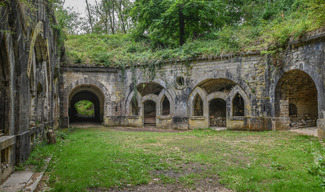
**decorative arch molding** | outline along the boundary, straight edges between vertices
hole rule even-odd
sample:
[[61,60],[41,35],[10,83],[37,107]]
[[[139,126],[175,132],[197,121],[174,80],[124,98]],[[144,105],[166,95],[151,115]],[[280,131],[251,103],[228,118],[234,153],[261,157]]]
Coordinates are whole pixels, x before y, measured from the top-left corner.
[[245,104],[244,106],[245,112],[244,111],[245,117],[253,115],[252,114],[252,110],[250,101],[248,97],[244,91],[238,85],[234,87],[229,93],[226,101],[229,106],[230,104],[230,108],[231,110],[227,112],[229,117],[233,117],[233,112],[232,114],[233,108],[233,100],[237,93],[240,94],[243,99]]
[[46,42],[47,53],[46,57],[49,63],[48,64],[50,67],[49,54],[49,50],[48,41],[44,36],[44,25],[42,21],[40,21],[35,27],[33,31],[33,34],[30,45],[29,56],[27,70],[27,74],[30,79],[30,75],[32,67],[33,58],[35,45],[37,40],[39,36]]
[[208,102],[214,99],[222,99],[226,101],[227,99],[227,94],[224,92],[214,92],[212,93],[207,96],[207,100]]
[[[270,90],[270,96],[271,94],[270,102],[273,103],[272,112],[272,116],[275,117],[275,107],[274,105],[276,97],[276,89],[280,79],[282,78],[284,74],[293,70],[299,70],[309,75],[314,82],[315,85],[317,90],[318,106],[318,118],[320,119],[324,119],[325,117],[325,94],[324,89],[325,91],[325,86],[323,85],[323,81],[321,74],[320,74],[315,66],[308,64],[304,62],[298,62],[289,67],[285,67],[279,74],[277,70],[272,75],[275,80],[271,85]],[[319,87],[322,86],[324,87]]]
[[153,101],[157,103],[159,100],[158,101],[158,96],[154,94],[150,94],[148,95],[147,95],[141,98],[141,103],[143,103],[148,100],[149,100]]
[[[33,35],[31,40],[29,53],[27,69],[27,75],[31,83],[31,90],[33,94],[35,88],[32,83],[35,83],[35,79],[36,63],[36,57],[41,59],[43,61],[47,61],[45,66],[43,66],[43,62],[40,64],[43,69],[43,67],[45,68],[47,84],[46,83],[47,91],[47,92],[51,92],[52,88],[51,75],[51,69],[50,52],[48,42],[44,35],[44,25],[42,21],[40,21],[35,27],[33,31]],[[45,52],[42,51],[42,47],[44,48],[45,46],[46,50]],[[35,51],[36,47],[38,49]]]
[[[155,95],[157,98],[155,102],[158,104],[163,97],[165,94],[166,96],[170,102],[171,115],[174,114],[175,106],[174,99],[172,98],[175,98],[175,94],[174,92],[167,89],[165,81],[159,79],[155,79],[151,82],[156,83],[163,87],[163,88],[159,95]],[[128,95],[125,101],[126,110],[126,114],[129,116],[131,116],[131,101],[134,95],[134,90],[131,90]],[[143,100],[147,95],[144,97],[140,96],[142,95],[138,93],[137,96],[137,100],[140,108],[139,115],[144,115],[141,113],[143,110]],[[142,83],[148,83],[147,81],[141,80],[139,81],[137,81],[137,85],[141,84]],[[157,108],[161,109],[161,105],[157,105]],[[160,111],[159,110],[159,114],[156,115],[160,115]]]
[[[141,79],[136,81],[136,85],[138,85],[144,83],[148,83],[152,82],[158,84],[163,87],[163,91],[164,90],[173,98],[177,97],[176,96],[175,91],[174,93],[173,85],[172,87],[168,87],[168,85],[165,80],[155,78],[155,79],[151,80],[153,81],[148,82],[147,80]],[[132,88],[133,87],[132,82],[129,86],[131,90],[128,95],[129,98],[130,93],[131,95],[133,91],[134,92]]]
[[203,102],[203,116],[206,117],[208,116],[208,106],[207,95],[206,91],[199,87],[196,87],[192,92],[189,97],[188,102],[188,114],[190,118],[194,116],[194,110],[193,103],[196,95],[198,94],[201,98]]
[[[126,101],[126,113],[128,116],[132,116],[132,104],[131,106],[132,99],[134,95],[134,91],[132,91],[129,95]],[[138,93],[136,100],[137,98],[137,101],[139,109],[139,116],[142,110],[142,105],[140,105],[141,103],[141,95],[140,97]]]
[[149,100],[153,101],[154,103],[155,101],[156,107],[156,116],[158,117],[160,115],[160,111],[158,110],[159,106],[158,108],[159,105],[158,104],[160,103],[158,99],[158,96],[154,94],[151,94],[147,95],[141,98],[140,116],[144,116],[144,103]]
[[164,97],[167,97],[168,101],[169,99],[170,107],[170,114],[166,116],[172,116],[174,115],[175,107],[175,103],[173,99],[170,94],[166,90],[162,90],[160,94],[158,96],[158,100],[157,98],[159,105],[157,105],[158,110],[159,112],[159,116],[163,115],[161,113],[162,109],[162,105]]
[[78,88],[82,86],[83,87],[85,87],[94,88],[98,90],[102,93],[103,100],[103,104],[104,112],[103,110],[104,115],[107,114],[107,105],[109,104],[106,102],[110,100],[109,95],[110,97],[110,95],[107,88],[101,83],[97,81],[92,79],[85,78],[76,81],[72,83],[64,89],[63,98],[63,104],[64,108],[63,111],[63,115],[66,117],[68,117],[69,100],[70,100],[74,93],[73,92]]
[[208,74],[204,74],[204,76],[202,76],[194,80],[189,84],[189,87],[192,91],[193,90],[201,84],[201,83],[210,79],[227,79],[232,81],[243,89],[250,97],[255,98],[255,94],[252,93],[250,88],[245,81],[237,80],[239,79],[235,78],[231,75],[219,75],[211,73],[206,73]]

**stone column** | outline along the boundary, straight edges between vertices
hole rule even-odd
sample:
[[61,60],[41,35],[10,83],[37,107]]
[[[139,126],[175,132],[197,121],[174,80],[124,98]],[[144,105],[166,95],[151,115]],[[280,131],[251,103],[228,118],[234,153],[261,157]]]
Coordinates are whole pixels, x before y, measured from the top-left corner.
[[287,99],[285,100],[280,100],[280,117],[277,118],[276,121],[275,129],[278,130],[286,130],[290,129],[290,125],[289,110],[289,100]]
[[320,119],[317,120],[318,134],[319,137],[325,139],[325,111],[322,111],[323,115],[322,117],[324,118]]

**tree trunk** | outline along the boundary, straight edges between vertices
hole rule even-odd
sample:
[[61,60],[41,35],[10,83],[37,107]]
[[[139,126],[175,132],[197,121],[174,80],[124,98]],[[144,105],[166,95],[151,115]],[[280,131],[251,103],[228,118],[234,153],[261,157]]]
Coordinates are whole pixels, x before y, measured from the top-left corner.
[[122,0],[120,0],[118,6],[117,6],[119,10],[119,16],[121,20],[122,25],[121,26],[123,33],[127,34],[126,33],[126,30],[124,21],[124,17],[122,13]]
[[113,21],[112,26],[112,30],[113,28],[112,33],[115,34],[115,13],[114,0],[110,0],[112,1],[112,12],[111,10],[112,16],[112,23]]
[[182,7],[180,7],[184,5],[180,5],[179,14],[179,45],[182,46],[185,42],[185,21],[184,16],[182,12]]
[[91,28],[91,34],[93,31],[93,25],[92,21],[91,14],[88,2],[89,1],[85,0],[86,2],[88,14],[90,26]]

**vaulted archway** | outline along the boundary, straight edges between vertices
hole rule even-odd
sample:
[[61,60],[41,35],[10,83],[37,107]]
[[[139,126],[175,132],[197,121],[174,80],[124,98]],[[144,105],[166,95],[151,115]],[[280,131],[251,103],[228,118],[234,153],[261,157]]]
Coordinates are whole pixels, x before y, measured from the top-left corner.
[[316,126],[318,117],[318,106],[317,89],[315,84],[312,78],[308,74],[303,71],[299,70],[292,70],[285,73],[280,79],[277,84],[275,91],[275,116],[288,119],[287,125],[293,128],[302,127],[307,127]]
[[[102,91],[97,87],[93,85],[79,85],[71,91],[69,98],[69,122],[91,121],[92,122],[102,123],[103,121],[104,109],[104,95]],[[87,101],[85,105],[92,103],[93,104],[93,108],[94,114],[92,115],[87,115],[81,114],[76,105],[76,104],[81,101]]]

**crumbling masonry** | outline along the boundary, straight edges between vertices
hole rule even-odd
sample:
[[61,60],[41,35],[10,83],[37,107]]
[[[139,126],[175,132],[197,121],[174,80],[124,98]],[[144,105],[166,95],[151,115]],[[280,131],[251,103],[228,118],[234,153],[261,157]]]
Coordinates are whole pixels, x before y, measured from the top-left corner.
[[1,181],[9,175],[15,165],[26,160],[36,139],[41,139],[49,128],[67,128],[71,122],[78,121],[74,104],[81,100],[88,100],[94,103],[95,114],[90,120],[109,126],[129,126],[140,127],[147,126],[160,128],[189,129],[216,127],[225,127],[230,130],[286,130],[291,128],[317,126],[319,136],[325,137],[325,30],[323,29],[309,33],[298,40],[290,40],[283,54],[267,55],[255,52],[198,58],[187,62],[178,61],[160,64],[153,70],[141,65],[125,69],[96,66],[73,66],[59,65],[58,36],[57,31],[50,26],[56,22],[53,14],[46,1],[34,1],[36,12],[31,12],[28,7],[17,0],[13,0],[7,7],[1,7],[0,44],[1,48],[0,55],[0,114]]

